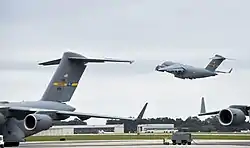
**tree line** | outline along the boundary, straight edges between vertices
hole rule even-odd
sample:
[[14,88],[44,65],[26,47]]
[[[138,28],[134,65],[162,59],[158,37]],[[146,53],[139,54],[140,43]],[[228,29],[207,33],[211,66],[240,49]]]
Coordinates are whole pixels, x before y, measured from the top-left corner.
[[192,117],[191,116],[184,120],[180,118],[173,119],[171,118],[166,117],[160,118],[155,118],[143,119],[137,122],[126,121],[120,120],[107,120],[106,124],[124,124],[124,132],[136,132],[137,130],[137,125],[140,124],[174,124],[174,127],[177,129],[181,129],[185,128],[187,131],[194,132],[211,132],[215,131],[220,132],[232,132],[250,129],[250,123],[246,122],[240,125],[236,126],[222,126],[219,122],[218,118],[216,116],[212,116],[208,118],[203,121],[201,120],[197,117],[196,116]]
[[[108,120],[106,121],[106,125],[117,124],[124,124],[124,131],[125,133],[132,132],[132,133],[137,131],[137,125],[140,124],[174,124],[175,129],[180,129],[184,128],[191,132],[211,132],[215,131],[220,132],[232,132],[250,129],[250,123],[246,122],[240,125],[236,126],[222,126],[219,122],[218,118],[216,116],[212,116],[202,121],[197,117],[196,116],[192,117],[191,116],[184,120],[180,118],[173,119],[168,117],[156,118],[143,119],[139,121],[135,122],[136,121],[118,120]],[[77,118],[74,119],[69,121],[54,121],[54,125],[87,125],[87,122],[81,120]]]

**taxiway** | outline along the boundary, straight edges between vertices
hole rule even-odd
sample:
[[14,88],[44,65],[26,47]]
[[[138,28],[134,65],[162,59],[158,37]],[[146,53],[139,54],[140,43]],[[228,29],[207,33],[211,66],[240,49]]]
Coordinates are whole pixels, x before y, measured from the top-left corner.
[[[177,147],[183,147],[183,145],[163,145],[163,141],[161,140],[87,140],[85,141],[68,141],[48,142],[29,142],[21,143],[19,147],[25,148],[47,148],[45,147],[52,148],[70,148],[74,147],[83,148],[81,147],[88,148],[93,147],[97,148],[101,147],[105,147],[122,148],[127,147],[152,148],[156,148]],[[205,148],[211,147],[212,144],[214,148],[241,148],[250,147],[250,141],[248,140],[233,140],[235,141],[229,140],[198,140],[191,143],[193,144],[188,146],[190,147],[194,147],[194,148],[198,147]]]

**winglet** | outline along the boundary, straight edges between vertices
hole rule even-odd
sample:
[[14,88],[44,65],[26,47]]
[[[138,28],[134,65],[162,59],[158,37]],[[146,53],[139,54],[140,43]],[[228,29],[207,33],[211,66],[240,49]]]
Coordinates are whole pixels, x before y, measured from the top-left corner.
[[205,102],[204,97],[202,97],[201,101],[201,105],[200,114],[202,114],[206,113]]
[[148,104],[147,102],[144,106],[136,119],[137,120],[141,120],[142,119]]

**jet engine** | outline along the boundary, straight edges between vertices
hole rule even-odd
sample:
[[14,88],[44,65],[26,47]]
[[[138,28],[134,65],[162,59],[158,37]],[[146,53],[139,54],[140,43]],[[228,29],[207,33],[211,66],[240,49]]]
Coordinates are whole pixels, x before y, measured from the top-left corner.
[[246,118],[244,112],[242,110],[234,108],[227,108],[229,109],[224,109],[220,111],[218,116],[220,124],[224,125],[225,126],[234,125],[238,125],[244,123],[244,122]]
[[32,131],[30,130],[40,131],[50,129],[48,128],[52,127],[52,123],[53,121],[51,117],[47,115],[43,114],[30,114],[26,116],[24,120],[24,126],[26,129]]
[[0,125],[4,124],[6,120],[5,116],[1,113],[0,114]]

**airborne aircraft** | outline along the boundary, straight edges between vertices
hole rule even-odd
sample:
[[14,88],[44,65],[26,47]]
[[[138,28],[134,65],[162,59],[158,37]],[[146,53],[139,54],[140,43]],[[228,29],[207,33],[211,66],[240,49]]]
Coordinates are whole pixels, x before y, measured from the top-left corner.
[[53,120],[65,120],[71,116],[75,116],[82,120],[86,120],[93,117],[96,118],[103,118],[116,119],[129,120],[133,121],[136,119],[130,118],[125,118],[113,116],[105,115],[101,115],[89,113],[83,113],[75,112],[75,108],[65,103],[70,101],[73,94],[78,85],[78,83],[88,63],[120,62],[126,62],[131,64],[133,61],[126,60],[104,59],[99,59],[87,58],[79,54],[71,52],[65,52],[62,57],[62,58],[41,63],[38,65],[45,65],[43,66],[54,65],[59,65],[56,70],[48,86],[40,100],[34,101],[11,102],[5,101],[0,102],[0,123],[1,127],[0,132],[4,137],[5,146],[19,146],[19,142],[24,141],[24,138],[48,129],[53,126]]
[[229,59],[217,54],[216,54],[205,68],[195,67],[189,65],[185,65],[183,64],[170,61],[165,61],[165,62],[161,64],[156,66],[155,70],[161,72],[167,72],[173,74],[176,78],[187,79],[193,79],[209,77],[218,75],[218,73],[231,73],[232,69],[232,68],[227,72],[220,71],[216,71],[216,70],[221,63],[226,59]]
[[205,103],[204,97],[202,97],[201,103],[201,107],[200,114],[197,115],[199,116],[212,115],[216,115],[218,119],[220,124],[224,126],[229,126],[240,125],[244,123],[246,119],[246,116],[249,116],[250,118],[250,106],[244,105],[231,105],[227,108],[216,111],[210,112],[206,112]]

